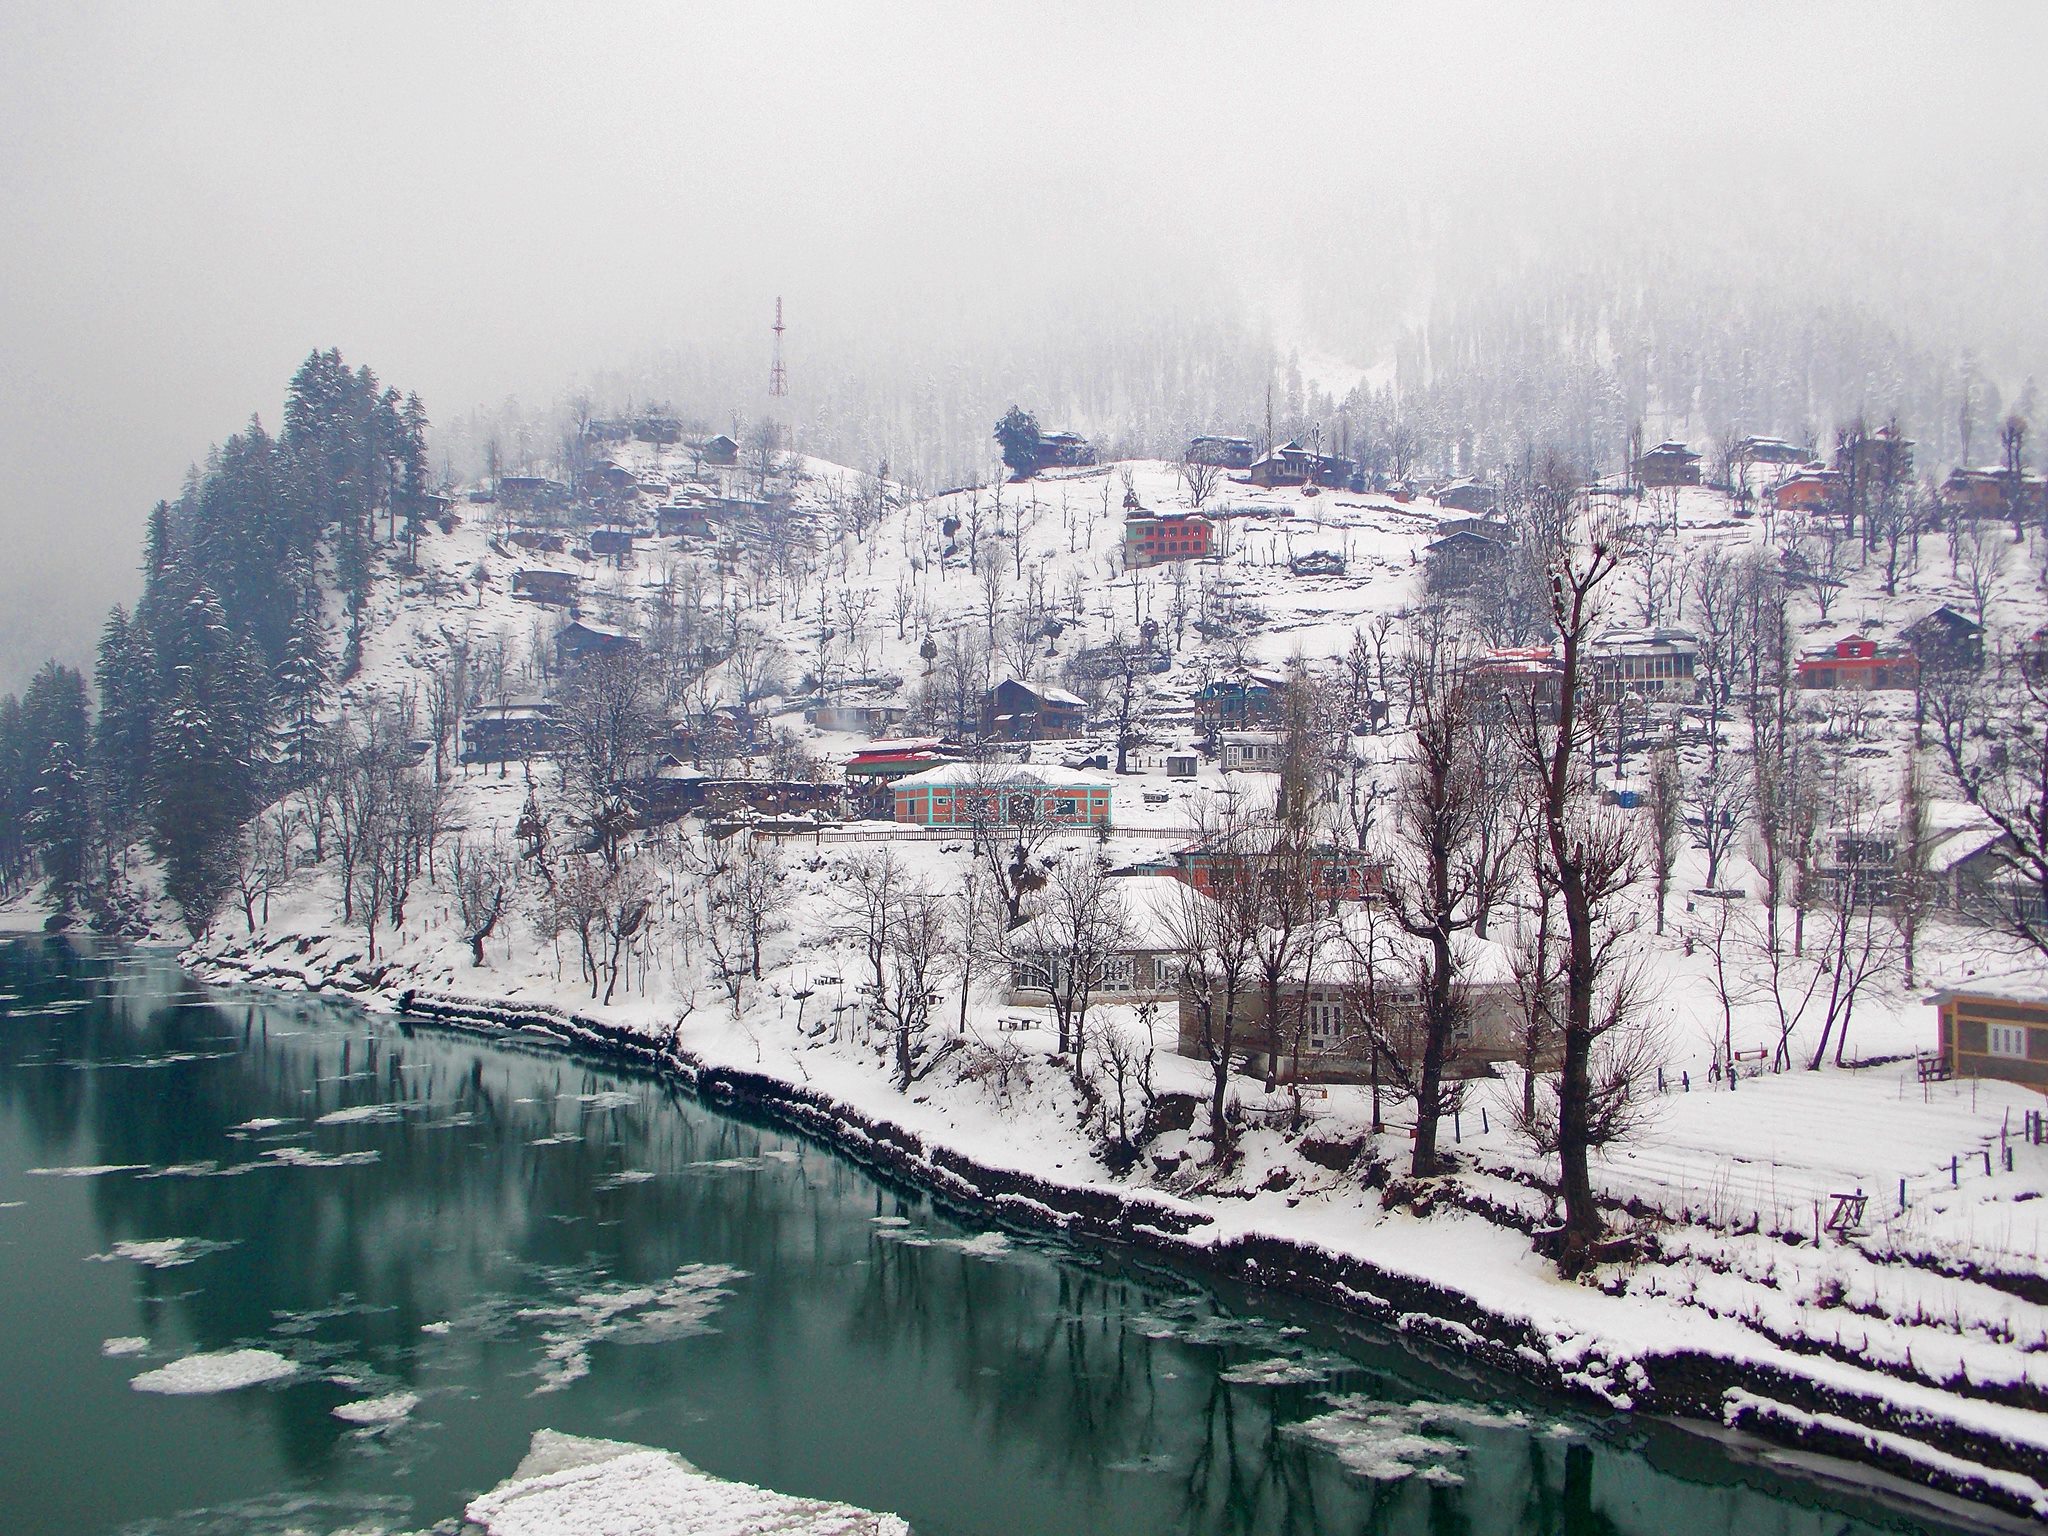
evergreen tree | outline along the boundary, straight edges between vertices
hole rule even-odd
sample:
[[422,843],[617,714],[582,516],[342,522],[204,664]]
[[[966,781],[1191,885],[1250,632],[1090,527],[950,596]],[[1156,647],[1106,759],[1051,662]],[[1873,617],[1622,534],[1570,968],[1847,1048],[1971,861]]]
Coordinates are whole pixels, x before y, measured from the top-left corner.
[[83,879],[90,836],[90,807],[86,771],[90,727],[86,686],[82,673],[51,661],[36,674],[22,700],[20,726],[23,736],[17,770],[34,776],[25,786],[26,826],[27,842],[59,903],[69,903]]
[[118,605],[111,611],[102,631],[96,674],[99,710],[95,725],[92,762],[102,828],[110,845],[118,849],[131,840],[145,807],[150,757],[150,732],[154,701],[155,660],[140,619],[131,620]]
[[1040,427],[1034,416],[1013,404],[996,423],[994,433],[1004,462],[1018,478],[1030,476],[1037,468],[1040,443]]

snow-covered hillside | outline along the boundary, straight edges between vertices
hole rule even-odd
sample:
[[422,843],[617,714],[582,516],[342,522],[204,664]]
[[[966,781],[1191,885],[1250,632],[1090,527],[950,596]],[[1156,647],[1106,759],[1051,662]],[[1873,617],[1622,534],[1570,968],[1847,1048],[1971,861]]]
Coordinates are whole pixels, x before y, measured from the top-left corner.
[[[370,960],[361,924],[344,925],[334,863],[307,864],[271,897],[254,934],[231,912],[194,954],[223,975],[342,987],[388,1003],[409,992],[544,1004],[620,1024],[714,1062],[801,1084],[979,1163],[1070,1185],[1145,1190],[1201,1219],[1198,1243],[1271,1233],[1460,1291],[1483,1311],[1528,1321],[1570,1379],[1626,1404],[1636,1359],[1688,1350],[1761,1362],[1839,1393],[1845,1425],[1945,1421],[2014,1451],[1990,1477],[2011,1501],[2048,1512],[2048,1345],[2038,1197],[2048,1186],[2048,1151],[2019,1135],[2040,1096],[2010,1083],[1922,1080],[1914,1058],[1935,1039],[1927,989],[2023,967],[2009,945],[1935,914],[1923,923],[1913,986],[1896,966],[1873,973],[1854,1008],[1844,1065],[1809,1071],[1817,1011],[1784,1038],[1792,1070],[1768,1071],[1785,1023],[1779,1000],[1729,933],[1754,913],[1758,876],[1735,838],[1708,896],[1704,851],[1682,838],[1663,935],[1654,934],[1647,880],[1632,897],[1662,1075],[1640,1132],[1596,1160],[1596,1186],[1637,1239],[1635,1255],[1584,1284],[1559,1281],[1529,1237],[1554,1217],[1553,1168],[1516,1133],[1516,1073],[1471,1082],[1449,1132],[1459,1171],[1436,1192],[1382,1201],[1380,1169],[1404,1161],[1408,1120],[1389,1095],[1379,1136],[1369,1088],[1320,1085],[1304,1101],[1245,1076],[1231,1090],[1244,1129],[1233,1162],[1211,1165],[1199,1116],[1149,1137],[1135,1163],[1105,1157],[1113,1103],[1138,1080],[1074,1082],[1048,1008],[1013,1002],[1003,958],[939,968],[931,1040],[960,1042],[906,1089],[866,995],[852,869],[888,849],[906,881],[950,899],[976,861],[967,836],[856,820],[758,845],[780,890],[757,979],[709,945],[702,884],[717,857],[695,821],[647,834],[651,904],[607,1004],[529,874],[473,966],[444,857]],[[1206,500],[1220,554],[1131,572],[1122,551],[1125,512],[1193,510],[1179,466],[1141,461],[916,499],[855,471],[806,460],[786,478],[787,506],[768,518],[714,519],[708,537],[644,538],[613,560],[521,548],[509,536],[536,524],[481,501],[458,505],[459,525],[421,541],[418,573],[385,576],[375,590],[362,670],[344,689],[345,709],[428,695],[452,641],[506,655],[501,698],[553,681],[552,638],[568,615],[514,594],[518,572],[545,564],[578,574],[581,618],[645,637],[685,590],[711,632],[751,629],[765,646],[748,688],[728,660],[692,686],[677,712],[742,703],[831,776],[867,738],[805,725],[804,700],[908,708],[901,733],[942,735],[947,670],[975,668],[974,693],[1005,676],[1076,685],[1075,657],[1145,636],[1170,665],[1145,677],[1131,774],[1113,776],[1115,726],[1099,687],[1084,736],[1007,750],[1110,782],[1110,827],[1052,837],[1044,858],[1156,866],[1219,804],[1272,798],[1274,776],[1204,763],[1194,778],[1166,776],[1166,753],[1192,747],[1198,689],[1253,669],[1335,671],[1358,644],[1396,651],[1424,591],[1424,549],[1458,513],[1421,499],[1219,483]],[[1937,604],[1972,605],[1970,575],[1933,534],[1888,597],[1875,562],[1845,568],[1824,620],[1809,592],[1793,600],[1802,649],[1854,632],[1887,640]],[[1812,729],[1884,806],[1895,802],[1912,735],[1912,693],[1815,700]],[[510,849],[528,797],[553,798],[553,766],[461,767],[449,760],[442,827]],[[1665,557],[1682,572],[1710,550],[1762,550],[1771,532],[1717,491],[1691,487],[1649,498]],[[1090,1010],[1089,1028],[1149,1055],[1146,1098],[1207,1096],[1206,1065],[1177,1053],[1173,1006],[1108,1002]],[[2014,645],[2042,622],[2032,545],[1977,551],[1993,647]],[[1611,623],[1686,625],[1685,582],[1645,577],[1613,588]],[[1404,757],[1397,710],[1385,730],[1350,739],[1359,779],[1386,787]],[[687,479],[686,455],[629,443],[614,455],[642,481]],[[1823,1231],[1840,1194],[1868,1199],[1855,1231]],[[1934,1477],[1937,1453],[1887,1439],[1887,1450]],[[1341,556],[1343,575],[1294,574],[1309,554]],[[1771,1418],[1774,1407],[1730,1400],[1729,1419]],[[736,776],[769,772],[760,760],[717,765]]]

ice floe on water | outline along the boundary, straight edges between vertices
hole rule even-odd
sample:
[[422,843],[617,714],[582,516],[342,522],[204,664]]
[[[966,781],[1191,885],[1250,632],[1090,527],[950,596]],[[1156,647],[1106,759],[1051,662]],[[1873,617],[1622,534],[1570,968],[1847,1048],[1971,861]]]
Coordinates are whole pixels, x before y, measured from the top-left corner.
[[511,1479],[468,1503],[463,1516],[489,1536],[563,1536],[572,1532],[774,1532],[789,1536],[909,1536],[909,1527],[899,1518],[828,1501],[803,1498],[709,1476],[674,1454],[638,1445],[573,1437],[542,1429]]
[[627,1169],[616,1172],[597,1181],[594,1187],[598,1190],[612,1190],[650,1181],[658,1176],[653,1171],[636,1169]]
[[262,1156],[282,1166],[305,1168],[330,1168],[362,1165],[379,1161],[380,1155],[375,1149],[329,1154],[294,1145],[266,1149]]
[[100,1351],[103,1356],[111,1358],[131,1357],[145,1353],[148,1349],[150,1341],[144,1336],[115,1336],[103,1340]]
[[32,1175],[74,1178],[98,1177],[111,1174],[147,1171],[149,1164],[94,1164],[31,1168],[25,1171]]
[[972,1256],[997,1258],[1011,1253],[1012,1246],[1009,1237],[1003,1232],[991,1230],[968,1237],[936,1240],[934,1245]]
[[209,1254],[233,1246],[231,1242],[182,1237],[151,1240],[132,1240],[116,1242],[110,1252],[90,1255],[88,1259],[98,1262],[130,1261],[156,1270],[183,1266]]
[[133,1378],[130,1385],[137,1391],[169,1395],[198,1395],[232,1391],[285,1379],[297,1373],[297,1364],[272,1350],[249,1348],[202,1353],[186,1356]]
[[322,1125],[343,1125],[388,1122],[402,1118],[407,1106],[401,1103],[377,1103],[342,1108],[320,1115],[314,1123]]
[[1393,1403],[1355,1394],[1328,1397],[1329,1411],[1282,1428],[1281,1433],[1310,1441],[1334,1455],[1349,1472],[1378,1481],[1397,1481],[1412,1477],[1441,1485],[1463,1482],[1462,1463],[1469,1449],[1457,1430],[1526,1429],[1527,1416],[1516,1412],[1500,1412],[1472,1404],[1433,1402]]
[[599,1092],[573,1095],[588,1112],[602,1112],[631,1107],[639,1103],[639,1096],[633,1093],[617,1090],[608,1090]]
[[333,1417],[349,1423],[364,1426],[386,1426],[402,1422],[410,1415],[419,1402],[418,1394],[400,1391],[338,1405],[331,1410]]
[[1315,1356],[1295,1357],[1278,1356],[1270,1358],[1240,1363],[1221,1372],[1220,1379],[1224,1382],[1243,1385],[1286,1386],[1327,1381],[1335,1372],[1349,1368],[1351,1363],[1335,1356]]
[[879,1215],[868,1218],[871,1225],[882,1228],[907,1228],[913,1224],[909,1218],[892,1215]]
[[636,1344],[661,1342],[711,1332],[709,1317],[730,1294],[731,1283],[744,1277],[745,1271],[723,1264],[689,1264],[658,1285],[613,1284],[589,1290],[560,1306],[520,1309],[519,1317],[547,1322],[537,1393],[558,1391],[589,1373],[591,1345],[601,1342]]
[[228,1128],[232,1132],[257,1132],[275,1129],[296,1122],[293,1117],[257,1117]]

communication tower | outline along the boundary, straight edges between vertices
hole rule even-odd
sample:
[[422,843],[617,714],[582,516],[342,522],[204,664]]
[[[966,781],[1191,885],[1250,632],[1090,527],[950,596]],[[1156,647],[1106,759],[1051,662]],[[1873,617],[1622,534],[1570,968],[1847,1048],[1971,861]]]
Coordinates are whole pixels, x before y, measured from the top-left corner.
[[782,308],[782,300],[779,295],[776,301],[775,320],[772,328],[774,337],[771,371],[768,392],[771,397],[778,398],[787,397],[787,382],[782,350],[782,336],[785,329]]

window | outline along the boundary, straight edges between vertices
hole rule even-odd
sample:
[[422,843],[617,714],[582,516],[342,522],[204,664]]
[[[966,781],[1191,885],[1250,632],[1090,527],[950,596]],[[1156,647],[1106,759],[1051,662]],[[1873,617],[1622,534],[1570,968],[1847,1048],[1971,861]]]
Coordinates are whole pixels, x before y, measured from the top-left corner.
[[1992,1024],[1988,1028],[1988,1053],[1995,1057],[2024,1060],[2027,1056],[2027,1030],[2022,1026]]
[[1078,803],[1076,799],[1071,797],[1064,797],[1057,801],[1056,810],[1057,814],[1064,817],[1071,817],[1078,814]]

